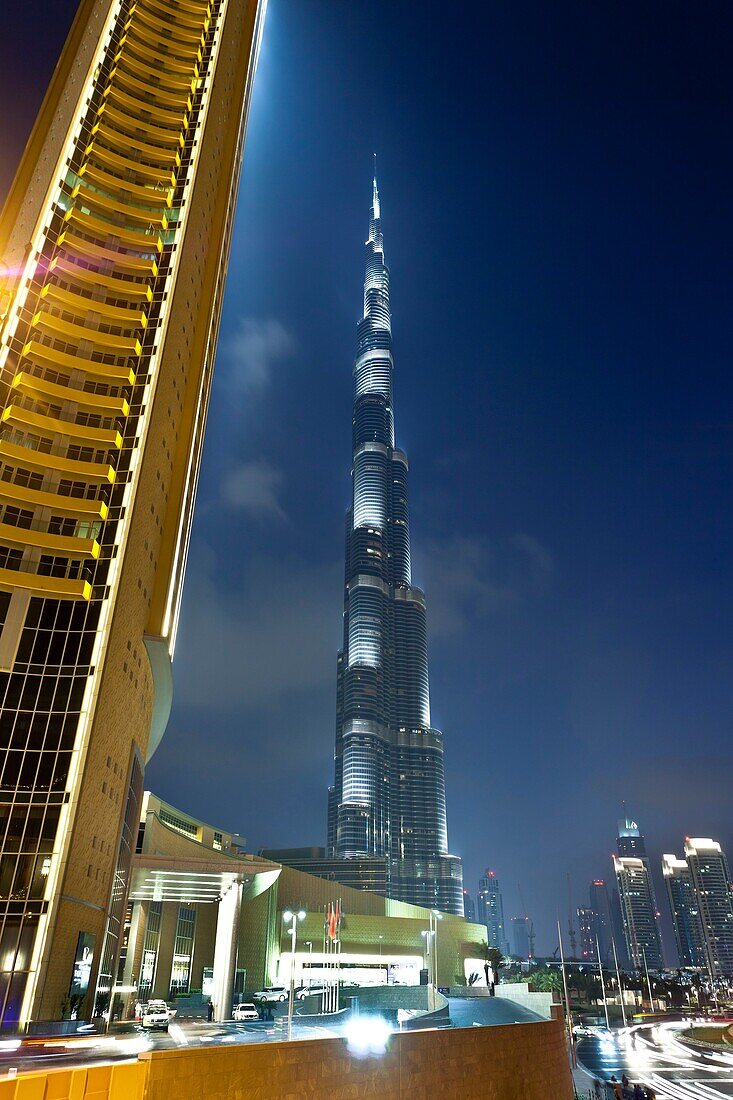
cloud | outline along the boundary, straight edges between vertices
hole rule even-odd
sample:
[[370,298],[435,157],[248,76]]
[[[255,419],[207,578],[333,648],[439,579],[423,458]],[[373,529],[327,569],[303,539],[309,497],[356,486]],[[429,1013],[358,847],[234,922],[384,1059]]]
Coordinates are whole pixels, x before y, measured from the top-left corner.
[[300,561],[292,562],[260,558],[244,560],[238,585],[226,585],[216,573],[215,556],[203,554],[189,571],[175,665],[176,700],[192,708],[204,705],[219,712],[276,707],[298,692],[318,686],[333,687],[341,617],[342,569],[336,564],[326,567]]
[[273,519],[283,521],[287,518],[279,500],[279,493],[284,480],[283,473],[264,459],[257,459],[242,464],[232,469],[226,477],[221,488],[221,497],[224,503],[232,509],[245,513],[256,519],[264,520]]
[[240,319],[237,333],[226,342],[224,350],[237,390],[242,394],[251,394],[265,389],[270,382],[274,364],[288,357],[294,351],[294,342],[291,335],[278,320],[270,318],[264,320],[245,317]]
[[429,628],[431,636],[450,635],[462,630],[473,620],[526,601],[541,594],[554,570],[554,563],[550,552],[531,536],[519,532],[508,539],[494,543],[466,537],[458,537],[429,543],[419,558],[428,601]]

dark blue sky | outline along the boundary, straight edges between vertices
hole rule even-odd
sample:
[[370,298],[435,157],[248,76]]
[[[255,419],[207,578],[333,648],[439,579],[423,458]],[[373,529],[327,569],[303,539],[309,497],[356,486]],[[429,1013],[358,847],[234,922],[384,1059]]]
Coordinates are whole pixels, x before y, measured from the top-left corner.
[[[148,772],[148,783],[172,803],[248,836],[251,846],[322,843],[334,734],[335,668],[342,604],[343,514],[349,495],[351,371],[360,301],[372,151],[378,150],[386,255],[392,272],[397,437],[410,455],[414,572],[428,593],[433,721],[445,731],[450,845],[464,860],[468,888],[490,864],[504,883],[507,917],[520,910],[518,882],[537,926],[539,951],[552,951],[555,911],[567,912],[566,873],[572,876],[574,904],[586,904],[589,878],[610,873],[610,855],[622,798],[640,820],[653,855],[681,849],[684,834],[713,835],[733,850],[730,804],[733,620],[730,493],[733,439],[730,380],[733,130],[733,19],[729,4],[463,3],[453,7],[407,0],[270,0],[251,117],[175,673],[176,699],[169,730]],[[4,39],[3,96],[18,92],[17,110],[0,118],[3,188],[24,142],[74,5],[56,0],[39,29],[27,11]]]

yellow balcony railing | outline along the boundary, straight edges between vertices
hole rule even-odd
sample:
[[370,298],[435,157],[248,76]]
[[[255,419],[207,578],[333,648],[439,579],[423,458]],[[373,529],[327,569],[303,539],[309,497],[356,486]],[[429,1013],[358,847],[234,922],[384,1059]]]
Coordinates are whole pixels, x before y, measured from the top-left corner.
[[109,512],[107,504],[103,500],[68,496],[47,491],[34,489],[13,483],[0,480],[0,501],[12,504],[22,508],[41,508],[52,509],[54,513],[84,519],[97,519],[106,520]]
[[[119,251],[88,240],[71,229],[67,229],[60,233],[56,244],[70,255],[87,257],[100,262],[104,261],[113,265],[116,269],[142,275],[147,274],[157,275],[157,261],[149,256]],[[150,252],[158,251],[156,243],[155,250],[152,246]]]
[[68,321],[44,309],[34,315],[30,327],[52,335],[62,337],[74,343],[84,340],[88,341],[103,352],[109,352],[119,355],[139,356],[143,348],[136,336],[110,334],[89,326]]
[[56,255],[49,265],[49,273],[56,273],[59,277],[78,287],[104,287],[115,299],[141,303],[152,301],[152,291],[147,279],[135,279],[129,275],[121,272],[107,275],[80,265],[66,255]]
[[143,329],[147,326],[147,317],[140,305],[132,308],[128,308],[110,305],[104,300],[83,295],[61,287],[56,282],[46,282],[39,295],[39,301],[47,300],[56,302],[67,311],[82,319],[90,312],[98,314],[107,322],[113,323],[132,331]]
[[98,559],[100,552],[100,545],[96,540],[55,534],[31,528],[24,528],[0,522],[0,545],[25,546],[41,549],[56,556],[72,559]]
[[23,447],[0,438],[0,458],[12,465],[42,470],[52,469],[62,474],[66,474],[74,479],[95,484],[114,483],[115,471],[112,465],[71,459],[58,455]]
[[149,207],[159,206],[163,207],[169,205],[172,194],[172,188],[169,180],[161,182],[160,187],[146,186],[122,178],[87,160],[80,169],[79,174],[80,178],[87,178],[100,187],[110,196],[119,197],[124,202],[124,196],[128,195]]
[[66,402],[101,411],[107,411],[125,417],[129,414],[130,407],[126,398],[88,392],[77,388],[59,385],[22,370],[16,374],[11,384],[11,391],[15,390],[33,397],[41,396],[55,402]]
[[0,569],[0,590],[12,592],[19,589],[29,591],[38,596],[51,596],[61,599],[78,600],[82,599],[87,601],[91,598],[92,590],[90,583],[84,579],[79,579],[52,577],[24,571],[17,571],[9,569]]
[[84,442],[94,447],[118,450],[122,447],[122,437],[116,429],[105,429],[76,423],[32,411],[16,404],[8,404],[1,414],[0,423],[20,426],[23,430],[34,429],[42,433],[66,437]]
[[103,363],[66,352],[62,352],[51,346],[30,340],[23,348],[23,357],[38,365],[56,370],[60,368],[70,371],[79,370],[103,379],[129,385],[134,385],[135,375],[132,369],[126,365]]

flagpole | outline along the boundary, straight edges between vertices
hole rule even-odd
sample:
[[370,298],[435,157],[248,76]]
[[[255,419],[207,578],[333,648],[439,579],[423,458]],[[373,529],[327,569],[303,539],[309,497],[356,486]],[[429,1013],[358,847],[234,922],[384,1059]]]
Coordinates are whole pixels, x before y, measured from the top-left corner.
[[602,992],[606,1025],[607,1030],[610,1030],[608,1010],[605,985],[598,936],[596,936],[597,955],[598,961]]
[[575,1066],[575,1054],[569,996],[565,966],[563,945],[559,917],[557,920],[557,926],[563,983],[565,1000],[568,1034],[572,1065]]
[[624,1028],[627,1026],[624,1002],[623,989],[621,982],[617,953],[615,945],[615,940],[612,936],[612,945],[616,972],[620,998],[623,1024]]

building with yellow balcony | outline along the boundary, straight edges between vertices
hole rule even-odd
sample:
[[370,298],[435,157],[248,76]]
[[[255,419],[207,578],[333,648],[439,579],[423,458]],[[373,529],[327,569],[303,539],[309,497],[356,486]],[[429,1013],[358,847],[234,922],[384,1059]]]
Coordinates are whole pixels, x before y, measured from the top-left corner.
[[71,998],[102,1008],[116,974],[143,789],[143,768],[164,732],[171,701],[171,668],[250,98],[264,14],[264,0],[82,0],[0,219],[0,911],[0,1026],[11,1029],[59,1017]]

